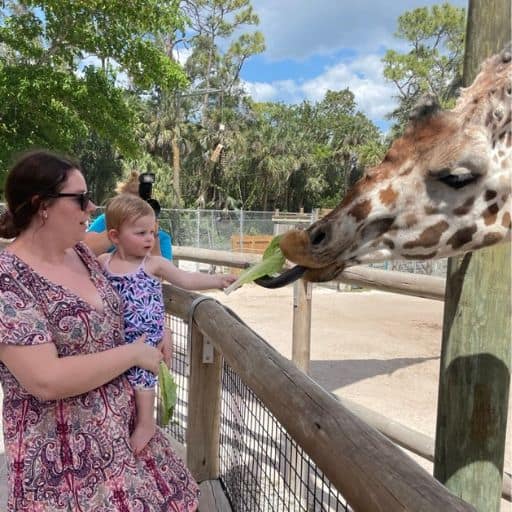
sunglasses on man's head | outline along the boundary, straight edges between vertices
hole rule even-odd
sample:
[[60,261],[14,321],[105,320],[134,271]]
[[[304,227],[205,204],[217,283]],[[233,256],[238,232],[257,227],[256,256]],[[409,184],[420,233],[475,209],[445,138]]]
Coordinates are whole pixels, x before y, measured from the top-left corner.
[[48,194],[46,197],[52,198],[69,197],[76,199],[82,211],[86,210],[91,200],[90,193],[88,190],[87,192],[77,193],[60,193]]

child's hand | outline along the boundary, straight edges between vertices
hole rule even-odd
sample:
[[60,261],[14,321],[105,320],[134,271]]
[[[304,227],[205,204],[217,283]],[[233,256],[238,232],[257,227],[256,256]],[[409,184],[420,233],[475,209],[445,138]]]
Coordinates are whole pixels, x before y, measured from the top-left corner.
[[237,276],[232,274],[220,274],[218,275],[219,281],[218,289],[219,288],[223,290],[229,286],[231,284],[237,280]]

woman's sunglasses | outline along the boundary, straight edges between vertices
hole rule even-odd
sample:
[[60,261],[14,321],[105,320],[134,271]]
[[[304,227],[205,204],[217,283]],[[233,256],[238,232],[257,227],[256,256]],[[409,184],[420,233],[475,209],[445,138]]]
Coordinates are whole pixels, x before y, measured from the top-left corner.
[[90,201],[91,201],[90,192],[86,192],[78,193],[59,193],[49,194],[45,196],[49,198],[71,197],[76,199],[82,211],[86,211]]

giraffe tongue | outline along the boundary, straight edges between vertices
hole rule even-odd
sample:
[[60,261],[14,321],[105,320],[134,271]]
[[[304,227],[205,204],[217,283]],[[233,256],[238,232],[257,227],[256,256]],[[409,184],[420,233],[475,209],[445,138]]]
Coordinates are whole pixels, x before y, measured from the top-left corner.
[[276,277],[264,276],[255,280],[255,283],[263,287],[272,289],[282,287],[295,281],[301,277],[305,273],[307,269],[301,266],[295,266],[290,269],[283,272]]

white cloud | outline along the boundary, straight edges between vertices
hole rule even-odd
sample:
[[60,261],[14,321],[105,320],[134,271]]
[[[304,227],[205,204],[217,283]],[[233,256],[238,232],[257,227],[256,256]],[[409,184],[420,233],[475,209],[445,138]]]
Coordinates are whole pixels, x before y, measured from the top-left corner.
[[[363,53],[375,51],[380,48],[397,47],[400,43],[393,35],[396,30],[398,17],[406,11],[421,7],[442,3],[442,0],[316,0],[252,0],[252,4],[260,19],[259,28],[265,36],[267,49],[265,53],[266,58],[273,60],[290,59],[300,60],[315,55],[330,55],[344,48],[350,48]],[[458,7],[467,7],[467,0],[450,0],[451,4]]]
[[340,90],[348,87],[354,94],[358,109],[362,110],[369,118],[378,121],[395,108],[396,102],[393,97],[396,92],[392,85],[382,79],[382,64],[379,57],[375,55],[368,55],[350,62],[340,62],[327,68],[323,73],[315,77],[304,81],[284,80],[267,83],[260,82],[244,83],[246,90],[256,101],[282,101],[288,103],[296,103],[305,99],[315,102],[323,98],[327,90]]

